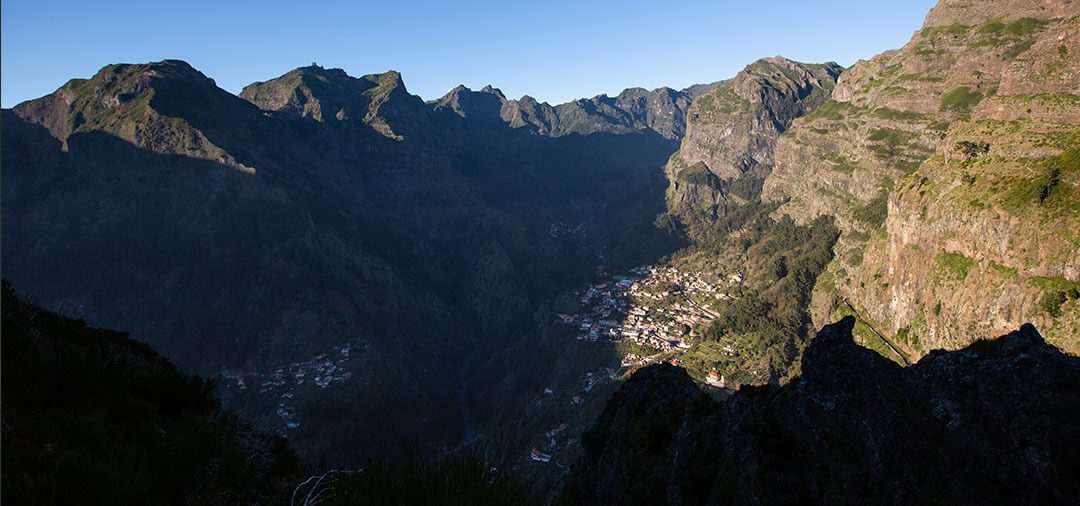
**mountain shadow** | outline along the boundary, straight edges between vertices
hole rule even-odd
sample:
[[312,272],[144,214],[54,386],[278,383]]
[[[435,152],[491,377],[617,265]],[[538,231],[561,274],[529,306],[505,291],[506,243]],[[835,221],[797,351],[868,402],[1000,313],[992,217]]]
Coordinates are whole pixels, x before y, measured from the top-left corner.
[[4,280],[2,298],[3,453],[2,496],[5,503],[36,504],[136,503],[143,504],[285,504],[290,488],[304,476],[306,468],[284,439],[255,431],[232,414],[221,410],[212,382],[180,373],[172,364],[145,345],[120,332],[88,327],[83,321],[61,316],[20,299]]
[[564,504],[821,504],[1069,504],[1080,494],[1076,477],[1080,471],[1080,390],[1080,361],[1047,344],[1032,326],[952,352],[936,351],[906,369],[852,342],[853,317],[848,317],[819,331],[804,354],[801,378],[782,387],[745,387],[725,402],[712,401],[681,369],[663,364],[637,372],[610,401],[593,429],[584,435],[585,456],[572,473],[561,499]]

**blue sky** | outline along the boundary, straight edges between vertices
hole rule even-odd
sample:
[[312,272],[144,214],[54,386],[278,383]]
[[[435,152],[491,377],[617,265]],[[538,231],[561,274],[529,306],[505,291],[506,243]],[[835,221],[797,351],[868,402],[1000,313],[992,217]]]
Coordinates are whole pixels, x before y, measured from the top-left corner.
[[315,61],[326,67],[340,67],[355,76],[394,69],[402,72],[408,90],[427,99],[437,98],[460,83],[476,90],[490,82],[513,99],[525,94],[553,104],[605,93],[613,96],[626,87],[680,87],[728,78],[759,57],[778,55],[805,62],[835,61],[845,66],[906,43],[935,2],[931,0],[873,1],[788,1],[756,2],[640,1],[448,2],[398,0],[366,2],[188,0],[184,2],[149,2],[5,0],[0,4],[0,101],[5,108],[50,93],[72,77],[90,77],[105,64],[156,61],[169,58],[186,60],[233,94],[252,82],[270,79]]

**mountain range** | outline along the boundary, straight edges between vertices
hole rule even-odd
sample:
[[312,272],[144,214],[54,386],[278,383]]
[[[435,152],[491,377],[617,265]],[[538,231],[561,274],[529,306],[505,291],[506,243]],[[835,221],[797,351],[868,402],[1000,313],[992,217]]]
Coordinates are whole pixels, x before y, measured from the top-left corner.
[[[763,57],[731,78],[682,90],[638,88],[552,106],[527,96],[512,101],[491,85],[476,92],[461,86],[428,103],[409,93],[399,72],[355,76],[312,64],[231,94],[183,61],[107,65],[90,79],[72,79],[52,94],[1,111],[3,277],[34,303],[97,327],[122,329],[160,352],[185,373],[214,378],[217,396],[259,430],[284,435],[302,458],[331,466],[356,464],[405,440],[424,451],[443,455],[478,441],[504,441],[514,455],[503,460],[571,503],[704,502],[870,502],[871,492],[897,474],[927,477],[958,466],[1028,459],[983,473],[969,466],[965,475],[1018,501],[1057,502],[1066,499],[1076,437],[1061,432],[1067,385],[1080,349],[1080,36],[1080,5],[1060,0],[940,0],[905,46],[850,66]],[[600,387],[574,411],[570,431],[584,432],[574,470],[539,466],[527,453],[533,437],[570,415],[544,391],[573,392],[588,368],[619,368],[626,349],[583,343],[557,321],[577,309],[584,287],[641,265],[660,263],[739,285],[710,302],[710,323],[695,324],[690,348],[656,359],[680,364],[623,370],[625,382]],[[810,472],[786,464],[778,441],[796,441]],[[915,501],[916,485],[904,482],[880,502]],[[938,446],[948,450],[921,472],[912,463]],[[968,497],[942,484],[942,501]],[[725,378],[726,390],[705,386],[711,374]],[[1024,483],[1043,483],[1049,496],[1028,491]],[[642,461],[649,462],[646,478],[631,478]],[[835,464],[812,464],[819,455],[835,455]],[[931,443],[903,446],[927,433]]]

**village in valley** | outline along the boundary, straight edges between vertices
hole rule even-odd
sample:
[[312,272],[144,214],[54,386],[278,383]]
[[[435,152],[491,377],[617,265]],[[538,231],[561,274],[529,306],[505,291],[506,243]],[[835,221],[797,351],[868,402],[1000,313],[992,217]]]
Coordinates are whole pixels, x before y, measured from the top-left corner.
[[[614,281],[603,282],[589,286],[580,296],[581,310],[575,314],[557,314],[564,324],[577,326],[582,332],[577,339],[594,341],[602,339],[613,341],[625,340],[661,352],[689,349],[694,338],[698,336],[695,326],[713,321],[717,316],[711,311],[713,301],[733,298],[727,292],[728,288],[741,282],[741,274],[732,275],[725,285],[707,281],[701,273],[683,272],[673,266],[643,266],[631,270],[631,276],[617,276]],[[630,357],[622,366],[630,366],[645,359]]]
[[[715,302],[739,297],[742,275],[738,273],[722,278],[695,272],[684,272],[673,266],[649,265],[631,269],[629,276],[617,276],[611,280],[593,284],[575,294],[578,309],[573,312],[557,313],[558,323],[575,328],[578,341],[593,342],[631,343],[622,356],[619,368],[603,368],[580,375],[574,392],[566,394],[571,405],[580,405],[598,384],[617,382],[622,375],[640,366],[663,361],[678,365],[680,352],[690,348],[704,326],[712,322],[717,316],[713,309]],[[536,439],[543,442],[533,447],[528,456],[534,461],[544,463],[554,462],[565,468],[559,455],[577,443],[581,428],[574,427],[569,430],[566,423],[561,423]],[[724,378],[716,372],[709,372],[705,378],[708,385],[724,387]],[[556,392],[549,388],[544,390],[544,396],[553,396]]]
[[219,373],[225,380],[224,387],[230,390],[235,388],[238,393],[246,393],[250,395],[248,382],[258,383],[256,394],[260,398],[273,400],[278,403],[275,410],[276,416],[281,419],[281,426],[276,431],[280,436],[288,437],[286,429],[295,429],[301,426],[293,400],[297,395],[303,395],[304,390],[313,388],[326,389],[350,380],[353,374],[344,368],[354,350],[351,344],[343,346],[334,346],[332,352],[319,354],[304,362],[294,362],[276,367],[272,373],[240,372],[224,369]]

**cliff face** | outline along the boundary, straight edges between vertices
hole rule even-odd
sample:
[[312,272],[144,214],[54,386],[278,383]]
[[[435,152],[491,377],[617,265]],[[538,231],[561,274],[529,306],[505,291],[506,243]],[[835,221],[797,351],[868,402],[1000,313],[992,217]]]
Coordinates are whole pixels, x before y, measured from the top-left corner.
[[[829,98],[842,68],[834,63],[804,64],[777,56],[760,60],[749,65],[732,79],[720,83],[694,100],[687,113],[686,134],[679,149],[666,164],[665,173],[668,180],[667,201],[668,212],[676,217],[685,225],[690,236],[699,238],[707,233],[712,222],[726,213],[730,205],[757,200],[756,187],[772,167],[777,140],[796,118],[814,110]],[[737,190],[731,182],[745,177]]]
[[744,388],[722,403],[709,399],[680,368],[660,364],[637,372],[611,399],[594,428],[583,436],[585,455],[569,478],[561,500],[568,504],[759,504],[763,503],[902,504],[933,502],[953,504],[1066,504],[1080,494],[1075,479],[1080,451],[1076,382],[1080,380],[1080,361],[1046,344],[1032,326],[955,352],[936,351],[905,369],[852,341],[853,317],[822,328],[804,354],[801,379],[783,387]]
[[803,221],[821,214],[835,215],[844,232],[829,270],[819,281],[815,296],[818,324],[847,298],[915,358],[935,348],[957,348],[988,332],[999,332],[1031,320],[1040,326],[1050,342],[1072,353],[1080,352],[1080,302],[1069,296],[1080,281],[1080,192],[1076,154],[1080,141],[1080,64],[1075,56],[1080,50],[1080,7],[1071,2],[958,2],[945,0],[928,13],[925,24],[903,48],[862,61],[841,75],[830,102],[795,123],[777,142],[774,168],[763,186],[763,200],[791,199],[779,209]]
[[733,179],[759,166],[772,166],[776,140],[795,118],[814,110],[828,99],[842,68],[834,63],[818,64],[802,64],[778,56],[759,60],[749,65],[732,79],[723,82],[697,99],[688,113],[687,132],[678,154],[669,167],[669,172],[703,162],[712,173],[725,180]]

